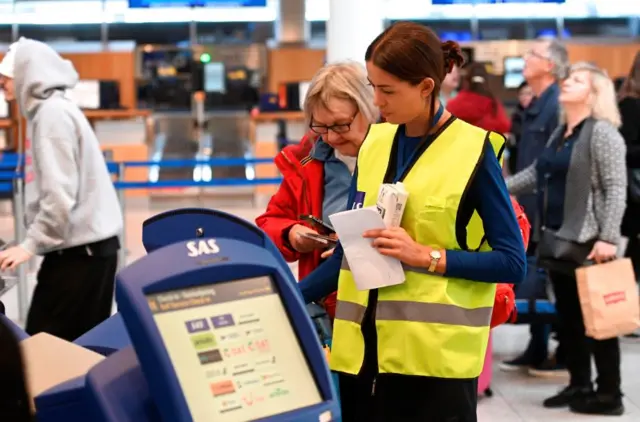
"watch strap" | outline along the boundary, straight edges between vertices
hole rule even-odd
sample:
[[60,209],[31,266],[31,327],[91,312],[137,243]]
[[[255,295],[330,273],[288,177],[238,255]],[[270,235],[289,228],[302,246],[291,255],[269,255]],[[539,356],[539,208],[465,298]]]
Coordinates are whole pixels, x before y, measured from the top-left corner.
[[434,257],[432,254],[431,257],[431,262],[427,271],[432,273],[435,272],[438,263],[440,259],[440,257]]

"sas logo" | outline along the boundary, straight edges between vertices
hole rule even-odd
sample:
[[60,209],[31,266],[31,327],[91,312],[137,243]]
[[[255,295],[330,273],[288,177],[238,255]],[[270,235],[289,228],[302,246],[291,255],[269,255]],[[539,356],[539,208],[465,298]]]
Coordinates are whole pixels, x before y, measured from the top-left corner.
[[194,320],[186,321],[186,326],[189,333],[195,333],[209,330],[209,325],[207,319],[201,318],[203,319],[198,319]]
[[220,252],[220,248],[217,244],[215,239],[206,239],[208,240],[191,241],[187,242],[186,246],[188,250],[188,256],[194,258],[204,255],[211,255],[216,254]]
[[352,209],[356,209],[363,208],[363,206],[365,199],[365,192],[359,191],[357,191],[354,197],[354,201],[352,207]]

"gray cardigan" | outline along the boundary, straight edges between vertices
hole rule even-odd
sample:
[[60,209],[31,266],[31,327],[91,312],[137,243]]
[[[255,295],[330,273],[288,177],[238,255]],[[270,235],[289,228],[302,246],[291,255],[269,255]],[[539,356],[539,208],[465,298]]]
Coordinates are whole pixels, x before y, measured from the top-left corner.
[[[605,120],[596,120],[593,129],[591,139],[582,139],[588,134],[582,133],[572,152],[567,178],[563,224],[556,234],[560,238],[581,243],[596,239],[618,245],[620,238],[620,227],[626,205],[627,185],[626,160],[626,148],[624,140],[616,128]],[[510,193],[517,195],[536,192],[537,182],[536,162],[507,180],[507,186]],[[548,146],[558,136],[563,136],[561,126],[551,135]]]

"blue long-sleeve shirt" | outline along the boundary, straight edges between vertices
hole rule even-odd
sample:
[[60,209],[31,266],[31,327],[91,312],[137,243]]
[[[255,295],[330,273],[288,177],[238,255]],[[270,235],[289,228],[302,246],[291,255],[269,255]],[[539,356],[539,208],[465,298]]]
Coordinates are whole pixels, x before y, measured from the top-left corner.
[[[502,174],[502,170],[491,145],[487,142],[482,160],[471,184],[468,194],[461,205],[460,217],[468,220],[476,209],[483,222],[486,238],[493,250],[485,252],[473,252],[458,250],[446,250],[446,269],[445,276],[492,283],[503,282],[517,284],[523,279],[526,271],[526,256],[522,237]],[[306,302],[315,301],[337,290],[338,278],[344,251],[338,243],[332,256],[299,283],[299,287]],[[398,140],[398,162],[397,171],[403,168],[419,144],[420,138],[407,137],[401,130]],[[352,208],[356,192],[358,172],[356,171],[353,178],[348,201],[348,209]]]

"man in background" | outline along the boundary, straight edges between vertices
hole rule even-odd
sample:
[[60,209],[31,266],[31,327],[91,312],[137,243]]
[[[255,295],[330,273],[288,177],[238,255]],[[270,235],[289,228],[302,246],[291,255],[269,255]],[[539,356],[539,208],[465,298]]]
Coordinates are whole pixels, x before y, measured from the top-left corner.
[[[557,39],[540,38],[536,41],[525,55],[525,63],[523,75],[534,96],[530,104],[522,113],[521,132],[517,147],[518,151],[515,169],[516,173],[527,168],[536,161],[544,149],[552,133],[559,126],[560,108],[558,99],[560,91],[559,82],[565,78],[569,65],[567,50]],[[510,361],[503,362],[500,367],[504,370],[527,369],[533,376],[553,376],[557,374],[564,376],[567,374],[563,359],[561,345],[557,350],[555,356],[548,358],[548,341],[551,328],[546,324],[533,323],[530,328],[531,337],[528,347],[522,355]],[[517,197],[534,229],[527,251],[529,257],[527,280],[516,288],[516,297],[524,300],[533,296],[540,299],[546,298],[546,274],[538,269],[535,262],[537,233],[542,223],[539,219],[536,193]]]
[[[27,122],[24,165],[26,235],[19,245],[8,248],[0,253],[0,270],[13,269],[36,255],[44,256],[39,272],[26,326],[27,333],[31,335],[44,332],[72,341],[109,317],[111,313],[118,251],[120,247],[118,236],[122,229],[123,218],[116,193],[106,166],[97,138],[82,111],[64,95],[66,90],[74,87],[78,80],[78,75],[70,61],[65,60],[46,44],[28,39],[22,38],[12,45],[0,64],[0,84],[8,101],[15,100]],[[14,216],[18,222],[24,216]]]

